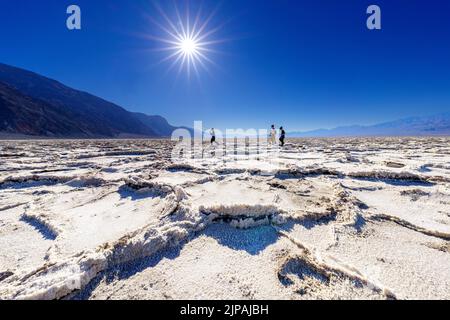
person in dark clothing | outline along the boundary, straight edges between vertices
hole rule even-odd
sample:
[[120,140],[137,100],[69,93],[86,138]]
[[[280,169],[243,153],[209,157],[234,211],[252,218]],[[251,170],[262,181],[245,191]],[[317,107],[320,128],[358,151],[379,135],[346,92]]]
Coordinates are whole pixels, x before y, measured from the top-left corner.
[[213,127],[210,131],[211,139],[211,145],[214,145],[212,144],[217,143],[216,141],[216,137],[215,130]]
[[280,127],[280,136],[279,140],[280,142],[280,146],[282,146],[282,148],[285,144],[285,139],[286,135],[285,131],[283,127]]

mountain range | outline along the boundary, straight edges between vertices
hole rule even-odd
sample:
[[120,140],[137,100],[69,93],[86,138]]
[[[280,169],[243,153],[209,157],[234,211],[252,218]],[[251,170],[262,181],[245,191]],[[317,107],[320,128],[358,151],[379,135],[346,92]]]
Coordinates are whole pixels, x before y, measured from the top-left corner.
[[290,132],[288,136],[295,137],[336,137],[369,136],[445,136],[450,135],[450,113],[443,113],[438,115],[418,117],[413,117],[367,126],[362,126],[358,125],[339,127],[332,129],[323,129],[301,132]]
[[129,112],[122,107],[85,92],[73,89],[58,82],[32,72],[0,63],[0,134],[8,137],[16,135],[38,137],[69,138],[100,138],[169,137],[177,127],[170,125],[167,120],[160,116],[151,116],[140,113]]
[[[59,82],[26,70],[0,63],[0,138],[28,138],[32,137],[47,138],[155,138],[170,137],[173,131],[178,128],[188,129],[192,134],[192,129],[172,126],[166,119],[160,116],[131,112],[115,104],[85,92],[73,89]],[[288,132],[289,137],[339,137],[362,136],[427,136],[450,135],[450,112],[438,115],[421,117],[414,117],[368,126],[359,125],[316,130],[304,132]]]

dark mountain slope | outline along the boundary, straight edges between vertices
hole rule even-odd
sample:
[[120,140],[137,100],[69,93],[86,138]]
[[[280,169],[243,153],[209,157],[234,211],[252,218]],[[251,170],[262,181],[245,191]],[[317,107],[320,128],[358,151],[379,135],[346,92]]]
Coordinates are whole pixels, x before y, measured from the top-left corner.
[[[47,118],[50,122],[50,115],[55,116],[53,122],[58,122],[64,117],[70,117],[70,122],[62,122],[57,127],[61,130],[54,134],[60,136],[72,135],[73,129],[70,124],[74,124],[90,137],[114,137],[126,135],[145,136],[151,137],[158,136],[151,128],[135,118],[132,113],[119,106],[87,93],[70,88],[56,81],[22,69],[0,64],[0,81],[21,93],[22,97],[25,96],[39,100],[47,105],[47,110],[50,110],[50,105],[52,111]],[[15,102],[11,95],[8,101]],[[13,103],[10,107],[18,104]],[[67,130],[64,129],[67,124]]]
[[65,112],[45,102],[25,95],[8,85],[0,82],[0,131],[6,133],[15,134],[19,133],[24,135],[56,137],[62,136],[62,132],[66,137],[89,137],[93,135],[89,128],[73,120],[73,115],[69,112]]

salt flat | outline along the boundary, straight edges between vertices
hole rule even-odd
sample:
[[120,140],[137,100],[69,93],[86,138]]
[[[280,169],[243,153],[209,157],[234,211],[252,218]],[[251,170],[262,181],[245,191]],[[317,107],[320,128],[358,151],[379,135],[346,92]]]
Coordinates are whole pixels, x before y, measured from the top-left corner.
[[0,141],[0,299],[450,299],[450,138],[430,138],[384,138],[294,139],[270,157],[252,155],[244,144],[238,152],[217,156],[218,150],[206,146],[203,158],[172,160],[171,153],[174,143],[166,140]]

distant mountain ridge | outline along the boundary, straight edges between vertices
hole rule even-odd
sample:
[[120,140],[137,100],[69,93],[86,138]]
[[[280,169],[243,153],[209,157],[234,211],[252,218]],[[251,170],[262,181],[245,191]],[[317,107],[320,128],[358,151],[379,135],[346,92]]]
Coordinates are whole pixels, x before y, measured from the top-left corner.
[[172,126],[161,116],[149,116],[130,112],[115,104],[85,92],[73,89],[56,81],[32,72],[0,63],[0,131],[4,134],[13,134],[63,138],[67,137],[74,138],[109,138],[132,137],[168,137],[177,127]]
[[438,115],[418,117],[412,117],[378,124],[370,126],[362,126],[358,125],[339,127],[332,129],[323,129],[301,132],[290,132],[288,136],[295,137],[341,137],[364,136],[427,136],[450,135],[450,113],[443,113]]

